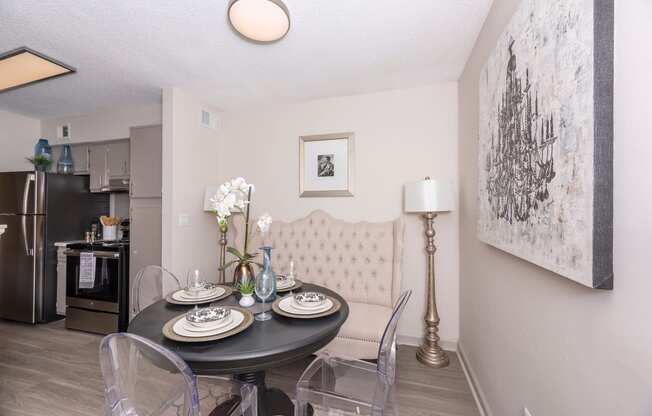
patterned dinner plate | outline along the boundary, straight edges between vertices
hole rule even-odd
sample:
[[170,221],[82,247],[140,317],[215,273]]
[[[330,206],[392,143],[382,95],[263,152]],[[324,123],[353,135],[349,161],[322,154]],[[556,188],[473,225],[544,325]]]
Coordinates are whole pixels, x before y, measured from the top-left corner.
[[[220,340],[237,334],[245,330],[254,323],[254,316],[252,312],[245,308],[231,306],[232,312],[242,318],[234,319],[231,324],[233,327],[227,329],[223,328],[218,333],[212,332],[203,335],[190,332],[187,336],[183,335],[185,332],[183,328],[183,322],[178,322],[186,319],[185,313],[169,320],[162,328],[163,335],[168,339],[180,342],[203,342]],[[175,327],[180,333],[175,332]],[[238,325],[233,325],[236,321]]]
[[180,305],[196,305],[202,304],[209,303],[221,300],[229,296],[233,293],[233,289],[231,287],[224,285],[220,285],[216,287],[223,289],[223,292],[220,290],[216,296],[206,298],[190,299],[186,300],[178,296],[179,293],[185,292],[185,289],[181,289],[177,291],[167,295],[166,300],[168,303]]
[[[301,319],[314,319],[329,316],[339,311],[341,307],[341,303],[335,298],[327,296],[327,301],[331,301],[332,305],[329,309],[315,313],[305,313],[308,311],[295,309],[297,313],[289,312],[293,309],[285,307],[286,303],[293,301],[292,296],[287,296],[273,301],[272,309],[276,314],[287,317]],[[283,307],[280,306],[281,302],[284,303]]]
[[277,293],[281,293],[291,291],[296,290],[303,286],[303,282],[297,279],[295,279],[294,282],[295,282],[293,286],[288,287],[284,288],[279,288],[277,287],[276,291]]

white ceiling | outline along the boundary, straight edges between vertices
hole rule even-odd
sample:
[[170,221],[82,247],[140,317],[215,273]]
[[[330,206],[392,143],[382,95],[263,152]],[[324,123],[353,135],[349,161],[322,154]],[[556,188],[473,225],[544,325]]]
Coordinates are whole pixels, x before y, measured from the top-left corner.
[[0,0],[0,52],[27,46],[77,68],[79,73],[0,94],[0,109],[43,118],[85,113],[114,106],[139,105],[160,102],[160,87],[172,86],[184,87],[201,99],[224,111],[248,106],[377,91],[458,79],[493,0],[285,0],[291,15],[291,28],[287,37],[275,44],[262,46],[245,42],[233,33],[226,21],[227,0]]

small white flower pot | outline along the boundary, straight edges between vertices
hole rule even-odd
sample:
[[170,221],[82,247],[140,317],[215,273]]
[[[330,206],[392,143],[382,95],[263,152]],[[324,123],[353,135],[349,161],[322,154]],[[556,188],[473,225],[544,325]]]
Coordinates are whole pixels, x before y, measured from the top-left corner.
[[250,307],[254,305],[255,304],[255,300],[252,294],[249,295],[242,295],[239,301],[240,306],[245,307]]

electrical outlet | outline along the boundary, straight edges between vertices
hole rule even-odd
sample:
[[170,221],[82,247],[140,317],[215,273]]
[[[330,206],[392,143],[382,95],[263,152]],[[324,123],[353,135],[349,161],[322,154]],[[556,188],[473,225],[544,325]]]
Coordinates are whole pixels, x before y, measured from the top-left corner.
[[532,415],[528,409],[527,407],[524,407],[523,411],[523,415],[526,416],[532,416]]

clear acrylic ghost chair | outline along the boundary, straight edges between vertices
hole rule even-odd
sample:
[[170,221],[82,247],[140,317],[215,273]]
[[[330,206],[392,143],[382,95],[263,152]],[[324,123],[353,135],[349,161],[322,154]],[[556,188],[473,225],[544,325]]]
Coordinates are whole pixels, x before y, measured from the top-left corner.
[[132,286],[131,313],[132,318],[148,306],[164,298],[170,293],[180,289],[181,285],[179,279],[173,274],[166,269],[155,265],[149,265],[138,271],[135,278]]
[[377,364],[359,360],[343,358],[332,356],[327,352],[320,353],[302,374],[296,386],[296,397],[295,416],[322,415],[399,415],[394,398],[394,388],[396,353],[396,332],[400,317],[411,295],[411,291],[405,291],[398,299],[384,332],[379,349]]
[[175,353],[157,344],[136,335],[124,333],[117,333],[106,336],[100,344],[100,361],[105,387],[105,415],[110,416],[210,416],[216,415],[247,416],[257,416],[256,386],[231,380],[211,377],[196,377],[186,363]]

